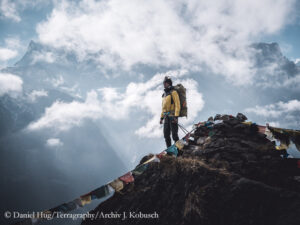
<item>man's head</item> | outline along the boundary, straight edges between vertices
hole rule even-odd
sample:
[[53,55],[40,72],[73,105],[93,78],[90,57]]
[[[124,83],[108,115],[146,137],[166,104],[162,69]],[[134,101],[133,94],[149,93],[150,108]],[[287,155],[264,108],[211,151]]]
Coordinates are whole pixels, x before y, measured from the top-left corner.
[[168,87],[172,86],[172,81],[170,77],[166,76],[165,77],[163,82],[164,88],[168,88]]

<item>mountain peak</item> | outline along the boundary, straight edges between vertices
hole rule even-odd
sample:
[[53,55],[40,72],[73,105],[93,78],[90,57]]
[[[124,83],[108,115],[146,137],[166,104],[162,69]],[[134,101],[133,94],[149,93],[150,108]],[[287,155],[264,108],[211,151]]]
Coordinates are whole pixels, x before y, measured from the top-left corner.
[[27,52],[38,51],[42,50],[46,48],[46,46],[45,46],[40,43],[36,42],[32,40],[31,40],[28,46],[27,51]]
[[30,51],[34,49],[36,44],[33,40],[31,40],[28,46],[28,51]]
[[44,48],[44,46],[43,45],[32,40],[31,40],[28,45],[27,50],[24,55],[20,60],[15,63],[15,66],[26,66],[31,65],[32,60],[34,52],[42,51]]

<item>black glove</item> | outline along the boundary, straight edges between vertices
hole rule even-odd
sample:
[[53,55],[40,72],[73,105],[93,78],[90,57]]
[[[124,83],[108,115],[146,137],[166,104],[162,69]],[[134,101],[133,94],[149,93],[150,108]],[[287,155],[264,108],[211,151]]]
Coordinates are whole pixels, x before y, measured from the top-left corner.
[[160,118],[160,124],[164,123],[163,122],[163,118]]

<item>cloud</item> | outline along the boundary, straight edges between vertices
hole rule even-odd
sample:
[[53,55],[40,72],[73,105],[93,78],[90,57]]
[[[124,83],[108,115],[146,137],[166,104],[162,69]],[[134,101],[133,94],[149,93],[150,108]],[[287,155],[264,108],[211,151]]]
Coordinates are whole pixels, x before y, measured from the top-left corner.
[[293,14],[293,6],[296,0],[252,0],[240,1],[236,0],[220,1],[216,0],[208,1],[204,0],[178,1],[170,0],[163,1],[155,0],[151,1],[133,0],[128,1],[116,0],[103,1],[86,0],[77,2],[58,1],[50,16],[36,27],[40,42],[59,48],[64,48],[76,52],[79,59],[83,59],[88,55],[93,54],[94,59],[106,67],[115,69],[121,67],[128,70],[138,64],[169,67],[175,66],[191,70],[198,70],[207,65],[214,73],[221,74],[231,81],[236,84],[250,84],[256,71],[253,67],[253,51],[247,47],[253,39],[258,38],[265,34],[272,34],[278,31],[289,22]]
[[204,107],[204,102],[201,94],[197,90],[197,82],[191,79],[184,79],[188,72],[182,69],[177,71],[170,71],[166,73],[159,73],[155,75],[147,81],[138,83],[132,82],[128,84],[124,92],[120,92],[116,88],[108,87],[90,91],[87,95],[85,102],[74,101],[70,103],[66,103],[58,101],[45,110],[44,115],[38,120],[29,125],[29,130],[37,130],[47,128],[53,128],[62,131],[68,130],[75,126],[79,126],[87,119],[96,120],[102,118],[106,118],[114,120],[130,120],[133,111],[137,110],[141,116],[146,117],[144,124],[135,133],[142,137],[161,137],[159,122],[161,110],[162,81],[165,75],[171,76],[175,83],[182,83],[187,89],[187,102],[189,109],[189,115],[188,119],[183,121],[184,124],[189,124],[194,120],[198,113]]
[[44,90],[34,90],[29,94],[28,95],[28,100],[32,102],[36,102],[37,99],[41,97],[45,97],[48,96],[48,92]]
[[245,112],[252,113],[258,117],[257,119],[263,123],[268,123],[272,126],[277,127],[283,127],[295,129],[298,129],[300,125],[299,117],[300,107],[300,101],[296,99],[293,99],[285,102],[281,101],[263,106],[257,106],[250,108],[246,109]]
[[54,87],[58,87],[65,83],[64,79],[62,75],[57,76],[59,77],[53,78],[47,78],[46,81],[51,83]]
[[287,78],[283,80],[280,79],[277,83],[273,85],[273,87],[277,84],[277,87],[288,87],[293,88],[297,90],[299,90],[300,86],[300,72],[299,74],[292,77]]
[[17,11],[17,8],[16,3],[10,0],[2,0],[0,4],[0,11],[2,15],[6,18],[10,19],[16,22],[20,22],[21,20],[21,19]]
[[63,146],[63,144],[60,139],[56,138],[50,138],[52,139],[48,139],[46,143],[47,146],[50,147],[59,147]]
[[11,38],[6,38],[5,41],[6,46],[9,48],[14,48],[14,49],[22,47],[21,42],[20,44],[20,39],[17,37],[9,37]]
[[7,73],[0,73],[0,96],[4,95],[5,94],[9,94],[10,96],[15,97],[21,92],[22,92],[22,88],[23,82],[21,78],[15,75]]
[[79,84],[77,83],[76,83],[72,86],[67,86],[67,83],[65,81],[63,76],[61,75],[59,75],[53,78],[46,78],[45,81],[51,84],[53,87],[58,88],[62,91],[63,91],[76,98],[82,99],[82,96],[80,94],[81,90],[80,92]]
[[13,50],[6,48],[0,48],[0,61],[6,61],[16,57],[18,54],[19,53],[15,50]]
[[54,128],[63,131],[68,130],[74,126],[80,126],[83,122],[83,120],[88,118],[91,119],[95,119],[99,118],[102,113],[102,108],[101,110],[100,104],[97,98],[97,93],[94,91],[90,91],[87,95],[85,102],[80,102],[74,101],[70,103],[66,103],[58,101],[54,102],[50,107],[45,110],[44,116],[37,121],[29,124],[28,129],[31,130],[37,130],[45,128]]
[[289,100],[288,102],[284,102],[280,101],[274,104],[271,104],[263,106],[256,106],[252,108],[248,108],[244,111],[251,113],[255,113],[254,114],[266,117],[270,117],[277,118],[281,116],[288,116],[286,115],[290,113],[299,112],[300,110],[300,101],[295,99],[293,100]]
[[4,62],[14,58],[19,55],[19,50],[23,48],[20,43],[20,41],[18,38],[15,37],[11,38],[6,38],[4,41],[6,46],[0,47],[0,61],[4,61]]
[[270,126],[275,127],[280,127],[280,125],[281,127],[280,122],[276,121],[270,121],[272,122],[267,122]]
[[35,52],[33,55],[33,59],[31,63],[31,64],[35,64],[37,62],[41,62],[54,63],[55,61],[55,57],[53,53],[51,52]]
[[49,5],[52,1],[53,0],[34,0],[36,1],[28,0],[17,1],[11,0],[1,0],[0,5],[0,16],[3,18],[9,19],[15,22],[20,22],[21,20],[20,12],[24,11],[24,10],[29,8],[34,9],[34,8],[37,9],[43,6]]

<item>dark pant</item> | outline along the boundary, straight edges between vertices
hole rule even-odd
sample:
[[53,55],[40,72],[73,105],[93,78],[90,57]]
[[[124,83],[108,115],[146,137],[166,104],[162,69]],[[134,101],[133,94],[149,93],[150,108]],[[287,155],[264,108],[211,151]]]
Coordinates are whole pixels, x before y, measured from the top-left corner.
[[172,138],[174,141],[175,142],[179,140],[178,133],[178,124],[172,122],[172,117],[166,116],[164,120],[164,136],[167,147],[171,146],[171,140],[170,135],[172,131]]

